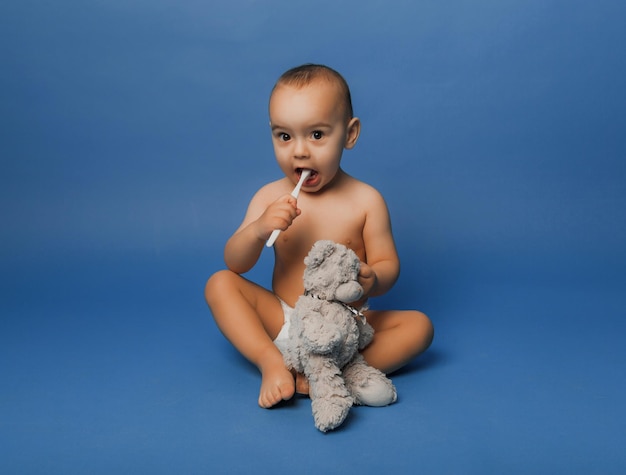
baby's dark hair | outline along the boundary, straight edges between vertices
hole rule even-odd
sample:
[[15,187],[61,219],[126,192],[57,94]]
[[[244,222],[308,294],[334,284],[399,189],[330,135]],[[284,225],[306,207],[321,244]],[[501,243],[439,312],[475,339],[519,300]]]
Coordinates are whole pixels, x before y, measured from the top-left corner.
[[304,64],[288,70],[280,76],[275,85],[272,92],[280,85],[288,85],[296,87],[302,87],[310,84],[316,80],[321,79],[336,83],[340,89],[345,101],[345,109],[349,119],[353,118],[353,112],[350,89],[346,81],[341,74],[328,66],[317,64]]

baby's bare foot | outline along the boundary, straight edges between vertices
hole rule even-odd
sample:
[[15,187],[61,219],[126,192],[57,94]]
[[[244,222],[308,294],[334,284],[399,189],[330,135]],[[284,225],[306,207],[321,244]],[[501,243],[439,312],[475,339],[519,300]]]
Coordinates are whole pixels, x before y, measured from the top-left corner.
[[258,402],[261,407],[266,408],[270,408],[283,400],[287,400],[292,398],[295,392],[295,383],[294,378],[290,371],[285,366],[281,360],[279,363],[272,365],[266,365],[262,370],[262,380],[259,398]]

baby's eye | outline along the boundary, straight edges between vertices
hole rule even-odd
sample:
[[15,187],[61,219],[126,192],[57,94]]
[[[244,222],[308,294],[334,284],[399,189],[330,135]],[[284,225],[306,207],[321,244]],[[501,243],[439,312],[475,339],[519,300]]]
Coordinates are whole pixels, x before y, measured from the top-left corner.
[[285,133],[280,133],[279,135],[279,139],[282,141],[289,141],[291,138],[289,134]]
[[312,138],[316,140],[320,140],[323,136],[324,135],[322,131],[314,131],[311,135]]

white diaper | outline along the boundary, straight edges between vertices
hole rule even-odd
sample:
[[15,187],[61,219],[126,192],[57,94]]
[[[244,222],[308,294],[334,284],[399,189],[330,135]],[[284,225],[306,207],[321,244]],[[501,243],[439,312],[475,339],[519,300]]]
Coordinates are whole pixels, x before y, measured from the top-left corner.
[[279,298],[283,310],[284,322],[282,327],[274,342],[278,349],[284,354],[289,337],[289,330],[294,309],[286,303]]

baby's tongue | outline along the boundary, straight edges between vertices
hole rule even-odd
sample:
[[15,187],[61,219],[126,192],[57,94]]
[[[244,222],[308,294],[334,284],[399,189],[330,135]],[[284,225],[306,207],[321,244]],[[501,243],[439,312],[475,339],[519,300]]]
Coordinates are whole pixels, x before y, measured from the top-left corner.
[[307,184],[314,181],[316,178],[318,173],[316,171],[310,170],[311,173],[310,174],[308,178],[306,179],[305,184]]

